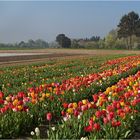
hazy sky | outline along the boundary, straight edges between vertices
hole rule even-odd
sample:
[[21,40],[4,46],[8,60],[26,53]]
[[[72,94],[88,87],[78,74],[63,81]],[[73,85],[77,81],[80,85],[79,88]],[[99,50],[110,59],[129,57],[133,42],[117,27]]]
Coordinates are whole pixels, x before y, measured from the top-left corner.
[[123,1],[125,2],[118,1],[114,2],[100,1],[99,2],[95,1],[88,1],[90,2],[82,1],[66,1],[61,2],[55,1],[51,2],[47,1],[34,1],[30,2],[26,1],[20,2],[7,2],[1,1],[0,4],[0,42],[8,42],[12,43],[14,42],[18,42],[22,40],[26,41],[29,39],[36,39],[40,38],[47,41],[51,41],[55,40],[56,35],[60,33],[64,33],[71,38],[81,38],[90,37],[93,35],[98,35],[104,37],[111,29],[116,28],[117,24],[118,24],[120,19],[124,14],[129,12],[133,10],[139,14],[140,14],[140,1],[135,2],[129,1]]

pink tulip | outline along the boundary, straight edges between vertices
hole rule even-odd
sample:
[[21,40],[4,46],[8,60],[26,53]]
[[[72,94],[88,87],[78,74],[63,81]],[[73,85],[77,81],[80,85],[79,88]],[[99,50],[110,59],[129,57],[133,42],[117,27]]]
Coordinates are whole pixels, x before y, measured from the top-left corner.
[[47,113],[46,115],[46,119],[49,121],[51,121],[52,117],[52,114],[51,113]]

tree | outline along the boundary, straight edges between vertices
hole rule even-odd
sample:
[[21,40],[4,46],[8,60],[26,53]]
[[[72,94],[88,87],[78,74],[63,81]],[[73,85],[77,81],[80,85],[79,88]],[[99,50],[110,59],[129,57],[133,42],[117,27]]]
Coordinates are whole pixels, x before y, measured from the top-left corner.
[[112,29],[105,38],[105,42],[104,40],[105,44],[105,48],[115,48],[115,44],[117,39],[117,29],[115,30],[116,29]]
[[[21,48],[48,48],[49,46],[47,42],[41,39],[38,39],[34,41],[35,40],[30,39],[29,41],[28,39],[28,42],[21,41],[17,46],[19,46]],[[15,46],[15,45],[14,44],[14,46]]]
[[59,34],[56,38],[56,40],[62,48],[70,48],[71,44],[71,40],[67,37],[66,38],[65,34]]
[[17,45],[21,48],[22,48],[26,47],[26,43],[23,41],[22,41]]
[[95,41],[95,42],[100,40],[100,36],[92,36],[90,39],[90,41]]
[[136,34],[137,35],[135,36],[140,37],[140,18],[137,25]]
[[114,45],[116,40],[115,40],[111,34],[108,34],[105,39],[105,47],[108,48],[113,48]]
[[126,15],[125,15],[122,17],[118,26],[119,28],[118,33],[118,37],[121,38],[126,38],[128,49],[132,49],[132,37],[133,35],[137,35],[138,34],[137,32],[138,26],[140,22],[139,15],[136,13],[132,11],[133,12],[131,12]]
[[34,48],[35,44],[35,41],[31,39],[29,39],[27,43],[27,46],[30,48]]
[[49,46],[49,44],[45,41],[41,39],[37,39],[35,42],[35,46],[41,48],[48,48]]

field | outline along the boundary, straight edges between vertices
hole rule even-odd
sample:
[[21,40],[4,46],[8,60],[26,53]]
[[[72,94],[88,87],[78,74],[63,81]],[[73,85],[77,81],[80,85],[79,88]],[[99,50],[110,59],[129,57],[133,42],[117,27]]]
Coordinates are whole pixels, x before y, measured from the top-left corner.
[[20,54],[27,53],[25,54],[31,53],[35,55],[29,55],[23,56],[25,55],[17,56],[13,56],[3,57],[0,55],[0,66],[4,64],[10,65],[19,64],[23,64],[30,63],[30,64],[38,62],[48,61],[48,59],[60,58],[64,57],[64,59],[67,58],[69,59],[70,56],[83,56],[87,55],[94,56],[116,54],[140,54],[140,51],[136,51],[120,50],[96,50],[78,49],[38,49],[35,49],[31,50],[0,50],[0,54],[5,54],[5,53],[14,54]]
[[[139,126],[140,112],[140,58],[139,51],[101,50],[88,50],[80,49],[82,50],[62,49],[49,49],[43,50],[11,50],[7,51],[1,50],[0,53],[39,53],[38,55],[16,56],[0,57],[0,62],[1,66],[0,71],[0,138],[34,138],[57,139],[80,139],[84,140],[91,139],[109,139],[140,138],[140,130]],[[138,134],[137,138],[134,134]]]

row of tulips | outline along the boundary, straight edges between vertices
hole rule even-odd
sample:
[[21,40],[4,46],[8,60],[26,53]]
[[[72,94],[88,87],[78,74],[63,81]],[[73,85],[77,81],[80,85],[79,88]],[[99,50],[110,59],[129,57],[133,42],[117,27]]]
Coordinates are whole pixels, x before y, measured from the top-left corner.
[[48,138],[53,139],[57,138],[58,139],[75,138],[88,139],[99,139],[103,138],[107,139],[116,138],[114,139],[123,138],[129,138],[133,131],[136,120],[140,118],[140,70],[139,72],[133,76],[130,76],[126,78],[122,78],[118,83],[112,86],[107,88],[104,92],[99,92],[98,94],[94,94],[91,102],[87,99],[82,100],[82,101],[70,103],[63,103],[63,109],[61,113],[63,117],[62,123],[58,125],[55,129],[50,128],[48,132]]
[[[20,92],[16,95],[9,94],[4,100],[4,93],[2,92],[0,92],[0,101],[1,105],[4,105],[1,108],[1,113],[3,113],[7,111],[10,107],[13,111],[22,111],[22,110],[26,111],[30,108],[27,106],[28,102],[30,102],[34,104],[38,102],[39,101],[43,101],[45,97],[46,98],[49,97],[53,98],[54,97],[49,94],[52,93],[57,94],[55,95],[62,94],[62,96],[65,92],[70,90],[71,89],[75,89],[77,93],[78,89],[84,85],[87,88],[94,82],[101,79],[112,76],[114,73],[114,75],[123,73],[123,72],[127,71],[132,68],[137,66],[140,62],[139,60],[135,61],[136,62],[131,61],[131,63],[120,66],[116,69],[116,68],[111,71],[112,70],[107,70],[101,73],[95,74],[91,74],[85,77],[77,77],[64,81],[61,85],[58,83],[54,83],[47,85],[42,85],[39,87],[34,88],[30,88],[29,91],[28,95],[23,92]],[[47,90],[49,91],[46,93],[44,93],[46,89]]]
[[[30,88],[29,91],[28,95],[23,92],[19,92],[17,95],[9,94],[3,101],[4,96],[4,92],[0,92],[0,103],[4,105],[4,106],[5,107],[1,108],[1,112],[4,112],[9,109],[7,108],[12,108],[13,111],[28,110],[28,108],[26,104],[30,101],[32,101],[33,104],[37,102],[38,100],[42,102],[45,97],[50,97],[50,93],[55,93],[56,95],[61,94],[63,95],[64,93],[65,92],[70,90],[73,89],[77,91],[78,91],[79,88],[84,85],[84,86],[88,87],[95,81],[102,79],[106,79],[106,77],[109,77],[113,75],[120,74],[125,71],[127,71],[132,68],[140,64],[139,60],[135,61],[136,62],[131,61],[131,63],[120,66],[116,69],[116,68],[111,71],[112,70],[107,70],[101,73],[93,74],[91,74],[85,77],[77,77],[73,78],[63,81],[61,85],[59,83],[55,83],[42,85],[38,87],[34,88]],[[44,93],[45,90],[48,90],[48,93]]]
[[[17,95],[9,94],[9,95],[5,97],[3,92],[0,92],[0,113],[4,114],[5,113],[10,110],[13,110],[11,111],[15,112],[19,111],[17,112],[23,111],[28,112],[32,106],[33,105],[35,105],[39,103],[44,104],[44,101],[49,107],[54,105],[51,104],[52,101],[56,101],[57,105],[57,99],[59,102],[60,103],[64,102],[68,100],[67,98],[65,99],[63,94],[66,94],[64,93],[63,92],[62,96],[58,96],[60,95],[54,93],[55,89],[52,88],[52,86],[59,86],[58,82],[57,84],[53,83],[53,85],[42,85],[39,87],[29,89],[30,92],[27,94],[23,92],[18,92],[18,94]],[[140,68],[140,67],[138,67],[136,68],[126,72],[127,74],[127,75],[132,74],[139,70]],[[107,86],[109,85],[106,83],[100,82],[99,89],[98,87],[97,91],[102,89],[101,88],[100,86],[103,86],[103,83],[106,87]],[[55,104],[53,109],[49,108],[47,109],[52,111],[56,107]],[[115,77],[110,78],[109,84],[110,86],[110,82],[115,79],[112,79]],[[50,91],[50,92],[46,92],[46,88],[48,88]],[[126,75],[123,75],[124,73],[120,76],[123,77],[123,76],[125,77]],[[91,93],[89,94],[87,94],[88,99]],[[88,90],[88,87],[85,89]],[[96,86],[93,88],[97,88]],[[73,95],[70,97],[74,97]],[[70,98],[69,102],[71,100]],[[98,86],[98,81],[97,84]],[[51,92],[52,92],[52,94],[50,93]],[[45,91],[44,89],[45,87]],[[59,106],[58,107],[59,109]]]
[[103,63],[101,67],[99,68],[102,69],[105,67],[114,66],[115,65],[119,65],[126,62],[131,60],[135,60],[139,58],[139,56],[126,56],[128,57],[119,58],[111,60],[106,61],[108,62]]
[[[107,70],[101,73],[95,74],[91,74],[85,77],[77,77],[66,80],[61,83],[63,84],[56,83],[48,84],[39,86],[39,87],[34,88],[30,88],[28,94],[23,93],[25,92],[20,92],[16,95],[10,94],[6,97],[4,97],[4,93],[2,92],[0,92],[0,100],[1,106],[0,108],[2,113],[6,112],[8,109],[12,109],[14,111],[28,111],[29,107],[29,101],[31,104],[35,104],[38,103],[39,100],[40,102],[45,100],[45,98],[49,98],[49,100],[53,100],[54,96],[57,95],[61,94],[63,98],[63,94],[67,94],[71,93],[71,92],[68,93],[66,93],[72,89],[76,90],[75,91],[72,91],[72,96],[71,94],[70,97],[73,96],[74,100],[75,100],[73,92],[74,93],[79,93],[81,89],[81,86],[83,89],[83,85],[86,90],[91,86],[93,88],[91,85],[96,81],[99,80],[103,79],[108,80],[107,77],[110,78],[110,76],[114,76],[118,74],[122,74],[123,72],[127,72],[132,68],[136,67],[140,64],[140,60],[136,60],[138,61],[131,61],[131,62],[124,65],[121,65],[111,71],[112,70]],[[68,96],[66,96],[65,96],[68,101]],[[77,94],[77,95],[82,98],[84,97],[80,96]],[[101,84],[102,84],[101,80],[100,83]],[[89,96],[87,93],[87,97]],[[98,85],[98,82],[97,83]],[[84,91],[85,93],[85,90]],[[52,93],[54,94],[51,94]],[[61,101],[61,98],[60,99]]]
[[[64,79],[68,79],[69,77],[73,77],[83,75],[87,75],[87,74],[95,72],[100,71],[99,68],[102,64],[104,62],[109,59],[114,59],[120,56],[108,56],[104,57],[89,57],[74,59],[69,60],[52,62],[51,61],[46,63],[41,64],[37,64],[24,66],[19,66],[4,68],[0,68],[0,80],[0,90],[1,90],[6,94],[13,93],[13,94],[18,92],[21,91],[26,91],[26,90],[28,87],[37,86],[41,84],[55,82],[61,82],[63,78]],[[105,68],[105,69],[109,69],[109,67]],[[103,72],[104,69],[102,69]]]
[[[133,59],[130,62],[130,60],[125,63],[115,67],[113,69],[105,70],[102,72],[95,73],[84,76],[79,76],[62,81],[62,83],[54,83],[41,85],[38,87],[33,88],[33,87],[28,89],[29,91],[29,95],[34,99],[37,101],[40,96],[40,93],[44,93],[45,92],[51,93],[52,96],[56,95],[60,96],[60,95],[68,101],[77,101],[84,97],[83,96],[83,94],[85,94],[85,91],[91,92],[90,90],[94,88],[95,84],[100,84],[100,87],[103,82],[107,82],[110,81],[110,77],[116,76],[120,76],[121,74],[126,73],[130,70],[134,68],[138,68],[140,63],[140,56],[138,56]],[[84,95],[84,96],[88,96],[90,95]],[[74,98],[71,98],[72,97]]]
[[[112,81],[114,77],[118,77],[115,81],[122,77],[125,77],[130,74],[132,74],[139,70],[139,66],[140,62],[139,57],[135,59],[132,59],[130,63],[128,63],[129,61],[121,65],[117,66],[111,70],[112,69],[103,71],[105,72],[100,72],[96,74],[92,74],[85,76],[77,77],[66,80],[61,83],[62,84],[58,83],[44,84],[39,86],[40,87],[35,87],[29,88],[29,89],[28,93],[24,92],[18,92],[18,94],[10,94],[7,96],[2,92],[0,92],[0,131],[2,134],[2,138],[10,138],[10,137],[19,135],[21,130],[23,131],[28,129],[34,125],[38,124],[46,119],[45,115],[47,112],[51,112],[55,118],[52,119],[56,121],[58,120],[56,119],[60,119],[60,111],[62,108],[61,106],[63,102],[67,101],[71,101],[75,100],[75,96],[77,95],[77,100],[82,99],[86,96],[87,99],[91,93],[92,94],[91,90],[88,90],[94,88],[95,91],[95,85],[96,83],[99,87],[97,91],[98,91],[102,88],[102,84],[103,85],[109,86],[107,85]],[[84,94],[76,94],[78,93],[86,93]],[[123,75],[124,73],[127,74],[127,75]],[[78,86],[76,85],[79,84]]]

